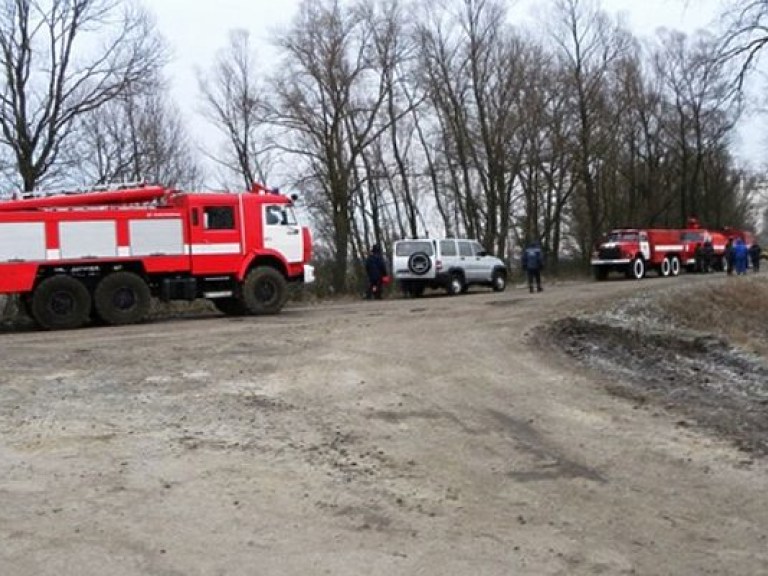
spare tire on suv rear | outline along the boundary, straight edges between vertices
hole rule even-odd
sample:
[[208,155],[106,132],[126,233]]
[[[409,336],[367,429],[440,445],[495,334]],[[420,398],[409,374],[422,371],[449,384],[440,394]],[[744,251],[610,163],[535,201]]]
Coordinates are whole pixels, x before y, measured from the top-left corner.
[[408,268],[413,274],[421,276],[429,272],[432,266],[431,260],[428,254],[424,252],[416,252],[410,256],[408,260]]

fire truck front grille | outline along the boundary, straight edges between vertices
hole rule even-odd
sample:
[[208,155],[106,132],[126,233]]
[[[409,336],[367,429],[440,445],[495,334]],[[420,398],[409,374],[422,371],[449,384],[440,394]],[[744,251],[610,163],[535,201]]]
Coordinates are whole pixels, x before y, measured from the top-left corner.
[[622,259],[621,250],[617,247],[613,247],[611,248],[601,248],[599,251],[599,258],[602,260],[613,260]]

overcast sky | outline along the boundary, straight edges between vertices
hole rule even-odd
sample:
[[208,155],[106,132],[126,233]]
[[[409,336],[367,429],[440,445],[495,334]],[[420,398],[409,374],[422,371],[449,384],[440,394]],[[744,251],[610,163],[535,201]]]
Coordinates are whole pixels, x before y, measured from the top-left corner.
[[[217,51],[226,44],[229,31],[236,28],[248,29],[262,63],[270,56],[269,44],[275,30],[289,25],[298,5],[299,0],[161,0],[145,1],[156,17],[158,26],[173,51],[174,59],[167,70],[176,101],[188,119],[192,118],[199,105],[196,69],[208,69]],[[690,32],[703,27],[717,33],[716,20],[722,0],[610,0],[602,0],[602,6],[607,12],[615,14],[621,13],[632,30],[640,36],[650,36],[659,26]],[[542,0],[519,0],[510,3],[512,20],[522,24],[535,21],[538,6],[550,4]],[[742,156],[757,162],[762,146],[742,144],[737,147]],[[196,119],[192,133],[197,138],[211,133],[202,126],[202,120]],[[753,141],[759,137],[753,127],[751,137],[742,130],[742,139]],[[751,126],[763,123],[752,121]]]

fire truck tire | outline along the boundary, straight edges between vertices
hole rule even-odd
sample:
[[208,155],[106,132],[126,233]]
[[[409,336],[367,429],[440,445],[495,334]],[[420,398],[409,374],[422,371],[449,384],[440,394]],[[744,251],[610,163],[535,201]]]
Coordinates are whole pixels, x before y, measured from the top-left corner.
[[646,268],[644,260],[640,257],[636,257],[630,264],[627,273],[629,277],[639,280],[645,277]]
[[215,308],[224,314],[230,316],[238,316],[246,314],[246,309],[242,301],[237,298],[218,298],[211,300]]
[[268,266],[254,268],[246,277],[242,286],[242,300],[247,313],[256,315],[277,314],[283,307],[288,296],[287,283],[283,275],[277,270]]
[[32,317],[42,328],[50,330],[61,329],[74,329],[83,325],[89,318],[91,306],[91,297],[86,287],[79,281],[69,276],[57,275],[42,281],[33,292],[30,308]]
[[672,276],[675,277],[679,276],[681,271],[681,264],[680,260],[678,256],[672,256],[670,259],[670,271]]
[[149,288],[144,280],[134,272],[120,271],[108,275],[100,281],[94,293],[94,305],[96,314],[101,321],[113,325],[121,325],[137,323],[143,320],[150,311],[151,297]]
[[665,257],[662,261],[659,270],[659,275],[663,277],[669,277],[671,272],[671,265],[669,257]]

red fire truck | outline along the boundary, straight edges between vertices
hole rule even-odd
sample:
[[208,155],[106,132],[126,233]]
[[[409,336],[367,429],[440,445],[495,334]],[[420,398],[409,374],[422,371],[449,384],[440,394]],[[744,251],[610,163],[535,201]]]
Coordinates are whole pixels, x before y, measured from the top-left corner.
[[147,317],[152,295],[165,301],[207,298],[224,314],[275,314],[282,309],[288,296],[288,282],[313,282],[313,268],[308,265],[311,255],[310,230],[297,224],[291,198],[257,185],[245,193],[184,193],[156,186],[140,185],[75,193],[53,193],[0,202],[0,294],[18,294],[25,309],[40,326],[47,329],[68,329],[80,327],[91,319],[113,325],[136,323]]
[[670,229],[617,229],[610,232],[602,241],[592,255],[591,263],[595,276],[599,280],[605,280],[611,271],[623,272],[628,278],[642,279],[649,269],[656,269],[661,277],[678,276],[681,269],[683,250],[680,230]]
[[710,264],[713,270],[722,270],[726,269],[727,265],[725,258],[725,251],[727,242],[727,238],[723,233],[716,231],[712,231],[698,228],[700,229],[688,229],[681,231],[681,238],[684,247],[683,258],[683,263],[688,272],[695,272],[700,271],[700,262],[697,258],[697,254],[702,250],[708,240],[712,245],[712,256],[713,260]]
[[697,255],[704,246],[706,242],[710,242],[712,246],[712,260],[710,264],[713,270],[726,270],[728,266],[726,255],[726,248],[729,241],[735,242],[739,238],[749,247],[754,243],[754,236],[748,231],[726,227],[722,229],[707,229],[701,228],[696,218],[690,218],[686,229],[681,231],[681,239],[684,245],[683,262],[689,272],[700,271],[700,263],[697,259]]

